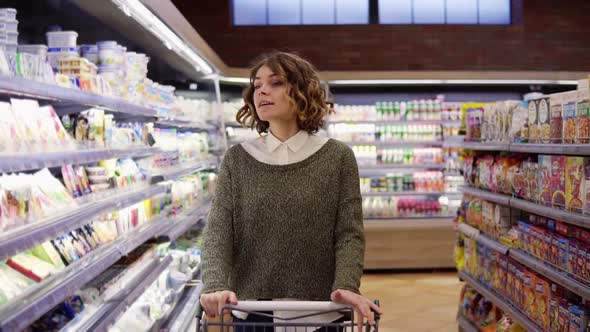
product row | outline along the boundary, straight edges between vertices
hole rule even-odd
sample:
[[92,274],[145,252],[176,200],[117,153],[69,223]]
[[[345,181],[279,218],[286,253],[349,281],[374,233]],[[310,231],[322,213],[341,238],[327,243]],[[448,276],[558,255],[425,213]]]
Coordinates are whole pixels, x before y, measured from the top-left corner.
[[384,143],[424,142],[438,142],[442,141],[442,126],[438,124],[396,125],[354,124],[343,123],[339,124],[328,124],[328,132],[329,136],[338,140],[349,142]]
[[442,196],[436,199],[412,197],[363,197],[363,215],[365,219],[393,218],[440,217],[453,217],[460,205],[460,199],[450,199],[447,197]]
[[466,182],[472,186],[497,192],[501,192],[514,195],[543,205],[578,213],[584,213],[590,210],[587,205],[590,194],[586,191],[590,189],[590,158],[552,155],[527,156],[517,155],[505,157],[499,156],[484,155],[479,157],[466,157],[465,172]]
[[331,115],[329,121],[389,121],[412,120],[424,121],[429,120],[448,120],[452,121],[461,119],[461,104],[455,103],[444,103],[437,99],[420,99],[422,100],[402,101],[379,101],[374,105],[335,105],[335,114]]
[[[16,76],[69,88],[79,89],[106,96],[120,97],[131,103],[158,110],[158,116],[191,119],[210,119],[213,111],[201,103],[183,99],[174,95],[175,87],[157,84],[147,78],[149,57],[143,53],[127,52],[127,48],[114,41],[100,41],[94,44],[77,45],[78,32],[72,31],[50,31],[46,33],[47,45],[18,45],[18,21],[12,18],[9,22],[4,22],[0,25],[11,28],[3,34],[0,30],[0,74]],[[17,12],[13,9],[2,9],[10,12],[10,17],[15,17]]]
[[354,146],[353,149],[357,162],[360,167],[378,165],[407,165],[430,164],[444,164],[442,148],[410,148],[388,149],[379,149],[374,146]]
[[188,176],[174,182],[170,193],[162,194],[124,208],[101,215],[89,220],[87,224],[77,229],[65,232],[61,235],[51,240],[38,245],[32,249],[26,251],[9,258],[1,271],[2,275],[1,279],[7,282],[0,283],[0,301],[3,305],[20,294],[33,284],[41,282],[50,276],[59,273],[65,267],[82,258],[98,248],[134,231],[140,226],[149,222],[153,218],[160,215],[169,216],[178,214],[185,210],[203,203],[205,199],[209,198],[215,189],[216,176],[211,173],[202,173]]
[[389,173],[385,176],[365,177],[360,177],[361,193],[378,192],[420,192],[424,193],[433,192],[440,192],[445,191],[445,184],[443,172],[439,171],[430,171],[428,172],[418,171],[411,174],[405,174],[400,172],[394,173]]
[[127,123],[115,121],[112,114],[105,114],[105,110],[92,108],[76,114],[65,115],[59,118],[51,106],[40,107],[36,100],[12,98],[10,103],[0,102],[0,152],[11,153],[24,152],[72,151],[87,148],[121,148],[152,145],[154,140],[157,146],[167,150],[177,149],[187,159],[205,159],[208,152],[208,136],[204,133],[180,133],[175,129],[167,130],[155,128],[153,123]]
[[540,328],[546,331],[585,331],[588,326],[589,310],[585,307],[581,298],[533,271],[523,266],[508,256],[500,253],[471,238],[465,238],[464,242],[465,252],[465,271],[481,283],[517,308],[532,321],[537,323]]
[[465,285],[461,292],[459,310],[459,315],[470,322],[477,327],[479,331],[488,332],[526,332],[526,330],[505,313],[492,302],[480,294],[469,285]]
[[466,140],[475,141],[510,143],[572,144],[585,144],[590,142],[590,97],[588,79],[579,81],[577,90],[538,96],[526,101],[504,101],[491,104],[473,104],[467,111],[466,117],[467,133]]

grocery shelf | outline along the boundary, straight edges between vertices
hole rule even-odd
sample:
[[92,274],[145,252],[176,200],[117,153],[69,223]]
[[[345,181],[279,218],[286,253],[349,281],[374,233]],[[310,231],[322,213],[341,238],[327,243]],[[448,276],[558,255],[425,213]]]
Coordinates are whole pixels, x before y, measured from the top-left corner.
[[111,244],[98,248],[90,254],[66,267],[63,271],[49,278],[38,284],[34,285],[19,296],[13,299],[0,310],[0,331],[18,331],[23,330],[48,311],[67,297],[73,294],[81,287],[89,282],[117,261],[122,256],[116,247],[116,242]]
[[442,170],[447,167],[443,164],[378,164],[376,165],[359,165],[359,170],[388,170],[409,169],[433,169]]
[[471,142],[465,141],[457,143],[460,148],[482,151],[499,151],[523,153],[544,154],[572,155],[579,156],[590,156],[590,144],[543,144],[521,143],[505,143],[483,142]]
[[149,263],[138,276],[135,277],[130,286],[126,287],[111,300],[117,305],[110,305],[93,317],[93,324],[84,326],[80,331],[107,332],[125,312],[145,291],[171,263],[173,258],[169,255],[161,260],[156,259]]
[[479,142],[464,141],[459,143],[458,147],[465,149],[475,150],[482,151],[509,151],[510,144],[506,143]]
[[430,192],[408,191],[402,191],[398,192],[363,192],[360,194],[364,197],[369,197],[392,196],[428,196],[426,195],[432,196],[455,195],[461,195],[461,192],[444,192],[438,191]]
[[55,167],[70,164],[84,164],[96,162],[103,160],[117,158],[134,158],[152,155],[161,151],[158,148],[141,146],[136,147],[120,148],[106,148],[88,149],[67,151],[49,152],[11,153],[0,153],[0,172],[13,172]]
[[544,263],[544,262],[518,249],[511,249],[508,255],[523,265],[539,273],[553,281],[568,289],[587,300],[590,299],[590,287],[581,283],[574,279]]
[[214,130],[217,128],[214,125],[207,123],[192,122],[187,120],[173,119],[161,119],[156,122],[156,126],[163,127],[170,127],[184,129],[190,129],[204,131]]
[[210,168],[209,161],[199,161],[179,165],[170,169],[154,170],[150,176],[154,179],[166,181],[175,179],[182,176],[187,175]]
[[108,196],[102,199],[81,204],[74,208],[70,209],[62,214],[41,220],[36,223],[21,226],[17,228],[2,232],[0,235],[0,259],[4,259],[13,255],[66,232],[86,224],[94,217],[100,214],[112,211],[141,201],[159,194],[165,193],[168,187],[161,185],[153,185],[151,186],[143,187]]
[[462,315],[458,315],[457,320],[457,322],[460,328],[460,331],[465,332],[480,332],[479,328],[473,323],[463,316]]
[[443,147],[443,141],[431,141],[409,142],[405,142],[401,141],[395,142],[374,142],[352,141],[346,141],[345,143],[350,146],[355,146],[364,145],[375,146],[379,148],[398,148],[421,147]]
[[338,124],[361,125],[406,125],[429,124],[449,124],[460,123],[460,121],[442,120],[373,120],[375,121],[367,120],[359,120],[357,121],[353,120],[348,121],[327,121],[326,125]]
[[544,330],[538,326],[517,308],[510,304],[505,301],[502,296],[498,295],[494,292],[490,290],[465,272],[461,271],[459,273],[459,277],[466,282],[471,286],[479,293],[489,300],[506,313],[510,315],[514,320],[524,327],[526,331],[531,332],[541,332]]
[[365,229],[404,229],[413,228],[417,229],[422,228],[436,228],[443,227],[441,228],[454,227],[454,217],[448,216],[442,216],[438,217],[427,217],[405,218],[394,218],[372,219],[364,219],[364,225]]
[[194,226],[198,224],[208,213],[211,205],[210,201],[204,204],[200,204],[190,209],[178,216],[174,222],[169,227],[162,231],[161,235],[169,237],[169,241],[173,241],[185,233]]
[[199,298],[204,285],[200,282],[193,286],[187,286],[188,289],[178,304],[177,304],[168,321],[164,324],[163,329],[167,331],[187,331],[192,321],[195,317],[199,306]]
[[467,194],[499,204],[507,206],[550,218],[558,220],[570,224],[585,228],[590,228],[590,215],[586,215],[570,212],[547,206],[544,206],[537,203],[514,197],[505,194],[495,193],[484,190],[466,186],[461,188],[464,194]]
[[459,189],[464,193],[462,194],[467,194],[495,203],[506,206],[510,206],[510,201],[511,197],[507,195],[503,194],[496,193],[488,191],[467,186],[463,186]]
[[462,233],[469,237],[502,254],[505,255],[509,254],[510,248],[487,236],[481,233],[480,231],[473,227],[464,223],[463,223],[458,226],[458,230]]
[[566,223],[586,228],[590,228],[590,215],[584,215],[570,212],[547,206],[545,206],[532,202],[522,199],[513,197],[510,201],[510,206],[518,209],[543,216],[554,219],[559,220]]
[[[0,76],[0,93],[39,99],[60,101],[69,105],[78,105],[88,107],[96,107],[105,109],[110,111],[127,114],[135,116],[150,117],[157,117],[157,111],[153,109],[137,105],[132,104],[120,98],[110,97],[104,96],[75,89],[66,88],[51,84],[39,82],[18,77]],[[59,114],[59,105],[54,105]]]

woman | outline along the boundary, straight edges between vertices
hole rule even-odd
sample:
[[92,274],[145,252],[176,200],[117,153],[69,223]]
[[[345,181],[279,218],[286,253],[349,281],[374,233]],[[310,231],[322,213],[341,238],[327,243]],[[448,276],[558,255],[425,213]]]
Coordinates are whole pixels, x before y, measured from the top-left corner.
[[204,235],[202,272],[204,288],[200,301],[207,315],[212,318],[221,313],[221,308],[227,304],[237,304],[238,299],[273,299],[330,300],[353,306],[360,323],[366,318],[371,325],[375,323],[371,310],[382,313],[377,306],[358,292],[363,269],[364,237],[358,171],[355,156],[349,147],[337,141],[314,135],[324,124],[324,118],[329,112],[317,73],[310,63],[296,55],[277,52],[261,58],[250,72],[250,85],[243,91],[244,105],[237,114],[237,121],[266,135],[233,147],[228,150],[220,167],[216,195],[212,205]]

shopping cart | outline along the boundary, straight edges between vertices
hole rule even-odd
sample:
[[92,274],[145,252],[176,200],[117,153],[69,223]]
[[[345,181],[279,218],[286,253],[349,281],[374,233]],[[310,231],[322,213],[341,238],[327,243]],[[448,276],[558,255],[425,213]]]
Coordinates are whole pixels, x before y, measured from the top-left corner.
[[[275,331],[286,332],[312,332],[318,330],[324,332],[356,332],[359,326],[355,320],[354,311],[351,306],[332,302],[316,301],[240,301],[237,306],[227,305],[222,309],[234,312],[266,318],[264,322],[247,322],[235,321],[231,318],[221,316],[219,321],[208,321],[203,312],[200,320],[197,320],[197,332],[253,332],[258,331],[271,332]],[[315,322],[313,318],[326,314],[336,314],[341,317],[332,323],[322,323],[319,317]],[[378,332],[380,316],[377,312],[373,311],[375,322],[373,330]],[[275,316],[276,311],[290,312],[288,317]],[[365,332],[371,332],[371,326],[365,321],[364,326]],[[379,300],[374,302],[379,306]],[[199,306],[199,313],[203,309]],[[306,322],[300,322],[303,318]]]

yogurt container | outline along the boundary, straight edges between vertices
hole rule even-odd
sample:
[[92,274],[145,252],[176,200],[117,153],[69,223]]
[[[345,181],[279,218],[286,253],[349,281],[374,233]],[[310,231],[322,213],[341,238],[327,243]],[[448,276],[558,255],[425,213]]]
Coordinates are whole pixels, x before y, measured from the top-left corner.
[[8,32],[17,33],[18,31],[18,21],[15,19],[7,19],[3,21],[4,25],[4,29],[8,34]]
[[13,8],[0,8],[0,20],[16,20],[16,18],[17,10]]
[[45,45],[41,44],[32,44],[28,45],[18,45],[18,51],[22,53],[34,54],[38,55],[44,59],[47,59],[48,49],[49,48]]
[[46,32],[47,41],[49,48],[76,48],[76,44],[78,35],[78,33],[74,31],[57,31],[53,32]]
[[18,32],[6,32],[6,37],[7,41],[6,42],[10,44],[17,44],[18,42]]

